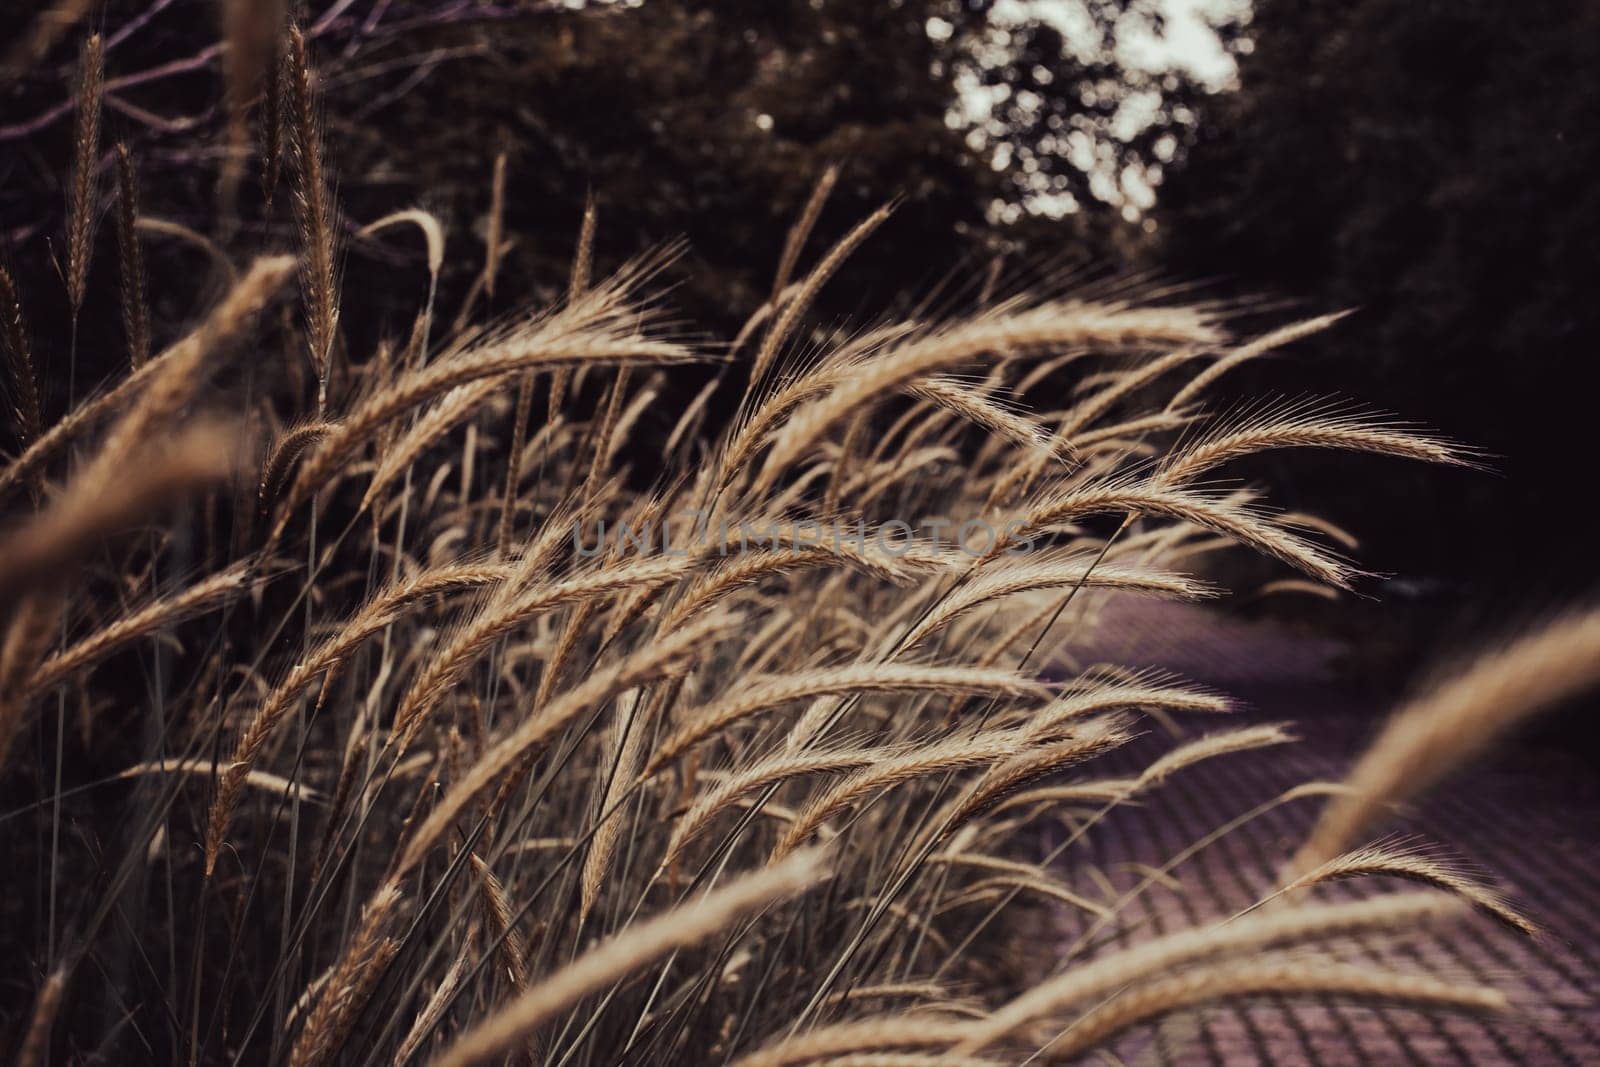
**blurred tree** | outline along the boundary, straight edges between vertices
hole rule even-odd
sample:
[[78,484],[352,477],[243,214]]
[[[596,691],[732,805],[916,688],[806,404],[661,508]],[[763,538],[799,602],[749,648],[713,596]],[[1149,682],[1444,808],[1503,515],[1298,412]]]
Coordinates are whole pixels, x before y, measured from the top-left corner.
[[1226,275],[1242,292],[1299,297],[1310,310],[1358,307],[1361,312],[1294,361],[1293,378],[1268,365],[1238,379],[1237,385],[1340,393],[1374,401],[1489,451],[1504,477],[1379,470],[1353,483],[1347,466],[1327,464],[1317,496],[1344,485],[1343,513],[1357,529],[1380,540],[1371,555],[1380,566],[1481,585],[1488,604],[1527,599],[1531,582],[1565,594],[1591,580],[1595,524],[1575,498],[1593,478],[1587,467],[1600,306],[1590,294],[1600,241],[1600,78],[1600,6],[1580,0],[1514,5],[1487,0],[1258,0],[1250,31],[1254,50],[1240,61],[1240,91],[1206,102],[1187,167],[1166,186],[1159,209],[1166,263],[1181,273]]
[[[527,26],[466,27],[439,48],[492,37],[493,57],[466,77],[438,78],[393,103],[370,130],[371,154],[416,187],[445,192],[480,213],[489,169],[482,145],[501,138],[513,151],[512,231],[549,236],[574,234],[583,198],[591,189],[602,202],[602,246],[619,255],[678,234],[688,236],[693,266],[681,295],[712,318],[748,312],[764,294],[786,230],[824,166],[839,161],[845,174],[816,239],[820,248],[884,200],[898,196],[902,204],[883,234],[858,253],[827,306],[840,314],[928,287],[952,271],[974,273],[997,251],[1081,263],[1133,250],[1139,232],[1105,209],[1129,207],[1128,187],[1147,193],[1197,100],[1216,80],[1129,50],[1162,40],[1164,0],[1090,0],[1049,4],[1011,0],[901,0],[871,5],[825,0],[651,0],[548,13]],[[521,253],[551,285],[571,243],[556,238]],[[397,144],[383,135],[389,128],[432,129],[436,136]]]
[[[322,0],[300,5],[317,67],[339,204],[351,227],[419,202],[445,219],[449,237],[441,305],[451,315],[479,268],[495,156],[504,149],[509,159],[506,231],[516,242],[501,270],[497,309],[555,296],[562,289],[586,196],[600,202],[599,269],[682,236],[686,261],[671,274],[673,303],[690,325],[728,331],[765,299],[786,232],[823,168],[837,161],[843,175],[801,265],[884,201],[899,198],[898,211],[821,296],[818,322],[880,312],[941,286],[946,305],[977,289],[994,257],[1058,270],[1092,264],[1123,270],[1139,256],[1147,231],[1122,216],[1137,216],[1201,97],[1233,69],[1220,45],[1207,72],[1176,64],[1165,32],[1228,25],[1246,0],[841,0],[660,0],[554,3],[544,0]],[[141,0],[103,0],[93,18],[109,37],[107,136],[129,140],[143,179],[145,213],[216,234],[221,82],[215,21]],[[60,176],[70,152],[70,81],[80,26],[32,68],[0,82],[0,241],[20,261],[43,350],[57,346],[59,298],[50,253],[61,225]],[[369,352],[377,335],[404,333],[416,304],[420,250],[410,234],[347,245],[374,284],[344,293],[343,325],[353,353]],[[158,344],[168,340],[193,310],[193,271],[207,262],[183,242],[152,239],[149,255]],[[240,257],[294,242],[285,195],[265,210],[251,163],[229,252]],[[116,316],[85,315],[84,359],[119,362]],[[0,10],[0,33],[25,34],[39,5]],[[100,270],[89,301],[114,310],[113,274]],[[1201,20],[1196,4],[1222,13]]]

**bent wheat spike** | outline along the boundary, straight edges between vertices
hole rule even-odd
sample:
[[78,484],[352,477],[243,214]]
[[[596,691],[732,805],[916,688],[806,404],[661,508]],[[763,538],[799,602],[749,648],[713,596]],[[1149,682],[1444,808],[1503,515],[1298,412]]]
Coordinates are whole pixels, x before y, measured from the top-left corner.
[[1049,693],[1045,687],[1016,672],[951,666],[943,667],[906,664],[863,664],[755,680],[720,702],[684,713],[686,724],[659,745],[643,771],[645,778],[655,773],[695,745],[734,724],[763,711],[796,701],[853,693],[885,693],[920,692],[1042,698]]

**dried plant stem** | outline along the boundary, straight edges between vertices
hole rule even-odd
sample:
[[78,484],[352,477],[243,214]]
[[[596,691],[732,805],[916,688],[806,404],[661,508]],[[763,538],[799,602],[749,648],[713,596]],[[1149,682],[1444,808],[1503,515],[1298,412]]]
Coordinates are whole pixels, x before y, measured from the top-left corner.
[[635,924],[541,982],[492,1017],[472,1029],[434,1061],[433,1067],[458,1067],[494,1061],[551,1016],[574,1001],[652,963],[673,950],[692,945],[728,926],[732,921],[773,902],[802,892],[827,875],[822,852],[801,852],[781,864],[748,875],[654,919]]

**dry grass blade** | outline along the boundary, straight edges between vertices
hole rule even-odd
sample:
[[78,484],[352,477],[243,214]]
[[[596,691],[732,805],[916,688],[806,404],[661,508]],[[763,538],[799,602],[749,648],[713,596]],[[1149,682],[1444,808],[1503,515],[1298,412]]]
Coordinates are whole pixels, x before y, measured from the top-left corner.
[[1086,587],[1165,595],[1183,599],[1197,599],[1216,594],[1210,586],[1182,575],[1142,568],[1096,562],[1092,557],[1072,558],[1044,556],[1000,561],[985,567],[976,577],[939,602],[902,640],[909,647],[940,631],[968,613],[1013,595],[1037,590]]
[[666,558],[631,561],[600,569],[558,582],[540,584],[507,601],[491,600],[432,661],[413,683],[396,712],[397,743],[403,749],[433,707],[441,700],[447,691],[495,641],[542,613],[593,598],[661,584],[680,578],[695,566],[695,561],[687,558]]
[[1003,309],[963,323],[945,326],[898,344],[857,367],[826,396],[796,411],[773,445],[751,492],[759,496],[841,418],[859,411],[884,394],[939,371],[985,357],[992,359],[1033,351],[1105,344],[1135,346],[1163,342],[1174,336],[1199,336],[1214,340],[1216,331],[1189,309],[1128,310],[1098,305],[1068,303],[1042,306],[1018,312]]
[[1202,392],[1224,374],[1242,364],[1305,337],[1321,332],[1352,312],[1346,311],[1305,320],[1274,330],[1227,353],[1189,381],[1168,403],[1167,411],[1176,411],[1196,400]]
[[1350,792],[1333,800],[1290,865],[1291,878],[1312,869],[1345,851],[1373,820],[1392,807],[1417,795],[1484,751],[1506,731],[1537,712],[1581,692],[1600,681],[1600,609],[1565,616],[1491,654],[1486,655],[1397,712],[1355,766],[1345,783]]
[[585,681],[512,728],[461,776],[412,834],[401,855],[398,868],[402,873],[413,868],[440,840],[470,804],[508,772],[527,763],[581,712],[643,682],[686,670],[695,657],[706,653],[706,644],[732,626],[731,617],[713,617],[641,648],[608,668],[591,674]]
[[624,814],[619,804],[630,790],[641,763],[648,730],[639,692],[633,691],[620,698],[614,729],[620,740],[615,746],[615,757],[607,771],[607,785],[597,806],[603,817],[593,836],[580,878],[580,899],[579,926],[584,924],[600,897],[604,881],[624,829]]
[[735,919],[806,890],[829,874],[823,851],[798,853],[785,862],[747,875],[653,919],[634,924],[539,983],[499,1012],[472,1029],[434,1061],[434,1067],[458,1067],[495,1061],[562,1008],[648,965],[673,950],[688,947],[728,927]]
[[443,227],[436,216],[422,209],[412,208],[394,212],[362,227],[356,235],[362,238],[368,238],[394,226],[405,224],[414,225],[424,237],[427,268],[431,277],[436,279],[443,267],[445,248],[445,236]]
[[350,412],[341,422],[339,431],[325,440],[301,471],[284,509],[287,515],[304,503],[358,447],[371,439],[384,425],[420,404],[465,384],[525,371],[570,366],[626,363],[671,364],[703,361],[706,357],[678,344],[641,335],[634,328],[643,313],[627,305],[619,289],[611,287],[601,298],[602,314],[591,304],[568,310],[544,320],[519,324],[508,332],[398,378]]
[[485,245],[485,262],[483,274],[483,285],[486,295],[493,300],[504,243],[504,224],[508,155],[503,149],[494,160],[491,184],[491,204],[486,226]]
[[[597,205],[592,195],[587,199],[581,223],[568,290],[568,305],[573,304],[590,290],[594,245],[597,227]],[[572,372],[570,367],[559,366],[552,375],[548,397],[547,420],[554,423],[561,415]]]
[[[115,779],[127,779],[150,775],[182,774],[210,780],[214,773],[214,764],[208,757],[188,759],[166,759],[137,764],[117,773]],[[264,771],[252,770],[245,776],[244,785],[278,796],[295,798],[312,803],[321,803],[324,799],[320,793],[303,783]]]
[[826,282],[861,244],[887,220],[894,207],[887,203],[851,229],[818,263],[800,284],[796,292],[782,304],[757,353],[751,370],[750,387],[754,388],[762,381],[785,342]]
[[229,765],[223,770],[207,823],[205,867],[208,878],[212,874],[243,785],[264,745],[308,685],[323,673],[336,667],[363,642],[398,619],[405,611],[443,593],[482,588],[505,580],[511,572],[505,567],[472,564],[436,568],[376,594],[340,628],[302,658],[261,703],[238,738]]
[[142,368],[150,370],[146,385],[126,414],[110,428],[98,454],[80,476],[87,486],[98,487],[112,480],[131,455],[151,437],[193,397],[203,380],[202,372],[207,360],[233,341],[273,295],[293,268],[289,257],[265,257],[257,260],[200,327]]
[[814,186],[800,217],[796,221],[787,234],[776,272],[769,304],[776,305],[780,303],[806,241],[812,232],[824,206],[839,177],[840,169],[837,164],[830,164],[825,168]]
[[1008,902],[1016,892],[1030,892],[1067,905],[1085,912],[1102,921],[1109,921],[1114,918],[1114,912],[1107,906],[1084,897],[1067,889],[1049,877],[1035,873],[1027,875],[1005,875],[984,879],[968,886],[962,894],[946,902],[941,910],[948,911],[970,904],[981,903],[1001,896]]
[[944,836],[1040,779],[1094,757],[1129,740],[1124,721],[1115,716],[1076,724],[1071,735],[1016,755],[988,771],[949,806],[949,814],[938,821],[936,834]]
[[253,314],[261,308],[294,267],[289,257],[270,257],[257,261],[244,279],[238,282],[202,327],[145,363],[108,391],[77,406],[30,446],[0,474],[0,499],[20,482],[40,477],[47,464],[83,432],[133,399],[140,401],[113,430],[96,463],[98,478],[110,476],[133,448],[143,444],[151,426],[171,413],[191,396],[206,358],[231,341]]
[[673,826],[662,863],[663,869],[673,863],[688,844],[702,833],[718,815],[734,806],[741,798],[754,791],[806,775],[853,770],[894,754],[894,750],[851,748],[837,750],[779,754],[735,769],[717,786],[696,798]]
[[438,1025],[462,982],[469,962],[467,952],[464,948],[440,980],[438,985],[418,1013],[411,1027],[399,1045],[393,1062],[395,1067],[404,1067],[416,1054]]
[[750,412],[736,424],[719,460],[720,486],[731,485],[785,415],[798,405],[827,391],[851,374],[864,356],[895,340],[914,334],[915,327],[907,323],[867,331],[849,345],[803,371],[786,376],[779,385],[765,393]]
[[912,749],[902,754],[881,758],[815,797],[802,808],[774,849],[774,859],[789,854],[820,828],[826,820],[874,794],[936,774],[987,765],[1013,755],[1026,741],[1022,735],[1006,731],[993,731],[975,736],[960,736]]
[[911,395],[931,402],[1029,453],[1041,452],[1058,459],[1068,459],[1074,451],[1069,441],[1053,439],[1043,426],[1033,420],[954,379],[935,377],[918,382],[909,389]]
[[1137,778],[1137,789],[1141,791],[1157,786],[1177,772],[1202,761],[1227,755],[1293,742],[1298,739],[1284,724],[1259,724],[1254,726],[1208,734],[1169,751],[1148,765]]
[[215,241],[203,234],[174,220],[141,215],[135,219],[135,231],[175,239],[205,254],[217,274],[227,280],[230,285],[237,284],[238,277],[237,269],[226,251]]
[[421,455],[447,433],[469,418],[502,388],[497,379],[483,379],[453,389],[447,393],[407,430],[399,440],[381,450],[381,461],[369,484],[361,504],[363,510],[370,508],[388,486],[414,464]]

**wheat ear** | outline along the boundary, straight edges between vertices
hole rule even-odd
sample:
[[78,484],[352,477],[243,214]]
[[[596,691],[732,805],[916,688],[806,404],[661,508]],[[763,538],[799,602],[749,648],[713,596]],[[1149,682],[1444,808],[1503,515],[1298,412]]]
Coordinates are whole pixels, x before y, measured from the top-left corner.
[[28,682],[28,691],[35,693],[48,689],[74,673],[92,665],[128,643],[165,626],[170,626],[213,610],[232,599],[247,587],[253,561],[246,560],[208,577],[181,592],[156,600],[145,607],[113,622],[46,660]]
[[1292,448],[1331,448],[1461,466],[1472,465],[1468,456],[1456,446],[1377,420],[1354,415],[1268,411],[1236,427],[1225,429],[1171,454],[1154,477],[1157,484],[1176,485],[1192,481],[1198,476],[1234,459],[1269,449]]
[[1478,1011],[1503,1011],[1510,1006],[1503,994],[1489,987],[1452,984],[1424,976],[1388,972],[1365,967],[1330,964],[1311,964],[1296,960],[1224,966],[1148,983],[1124,994],[1079,1019],[1065,1035],[1048,1044],[1049,1056],[1068,1058],[1105,1043],[1112,1036],[1141,1021],[1200,1004],[1248,996],[1330,995],[1413,1005],[1424,1008],[1449,1008]]
[[131,155],[124,142],[116,146],[118,185],[117,235],[119,251],[120,291],[125,338],[131,367],[137,371],[150,357],[151,343],[143,255],[138,235],[139,195],[137,175]]
[[685,724],[657,747],[644,771],[645,778],[657,772],[704,740],[760,712],[801,700],[858,693],[938,693],[1042,698],[1048,695],[1048,689],[1028,677],[1009,670],[982,670],[969,667],[882,663],[867,663],[750,680],[728,696],[716,702],[684,713]]
[[838,164],[829,164],[822,172],[812,190],[801,214],[788,232],[775,274],[773,287],[768,306],[775,306],[781,303],[802,250],[814,227],[828,198],[837,182],[840,171]]
[[1284,886],[1278,893],[1284,895],[1315,885],[1356,877],[1386,876],[1426,884],[1455,894],[1486,915],[1510,929],[1530,937],[1538,936],[1540,930],[1534,923],[1510,906],[1504,897],[1474,880],[1447,863],[1414,850],[1404,850],[1380,844],[1360,848],[1336,857]]
[[386,967],[400,947],[400,941],[385,934],[400,896],[399,886],[391,882],[384,885],[367,904],[357,929],[348,947],[322,981],[320,991],[289,1057],[290,1067],[311,1067],[328,1062],[337,1055],[356,1019]]
[[1340,854],[1384,811],[1415,796],[1484,751],[1505,732],[1537,712],[1581,692],[1600,680],[1600,609],[1567,616],[1484,657],[1395,713],[1344,782],[1350,792],[1333,800],[1290,864],[1291,876],[1301,875]]
[[1200,960],[1222,960],[1231,956],[1368,931],[1397,930],[1459,917],[1462,905],[1443,894],[1415,893],[1380,897],[1359,902],[1296,907],[1168,935],[1064,971],[1032,987],[973,1026],[954,1051],[964,1054],[976,1053],[1044,1015],[1115,991],[1127,985]]
[[335,209],[325,170],[314,74],[309,62],[306,38],[298,26],[291,26],[288,33],[288,82],[289,124],[296,161],[294,199],[301,243],[300,256],[301,284],[306,305],[310,353],[319,378],[319,411],[324,407],[339,315],[338,283],[335,250]]
[[73,141],[72,169],[68,188],[67,285],[70,307],[75,318],[81,309],[86,292],[94,220],[97,208],[98,161],[104,73],[104,49],[101,34],[90,35],[81,53]]
[[958,736],[875,761],[810,800],[799,812],[773,850],[773,859],[787,855],[818,830],[825,821],[866,797],[930,775],[987,765],[1013,755],[1026,739],[1019,734],[1009,731],[991,731],[977,736]]
[[754,390],[762,380],[781,348],[810,306],[816,295],[838,269],[892,213],[893,205],[886,204],[858,224],[828,251],[802,282],[795,294],[782,304],[757,353],[751,371],[750,388]]

